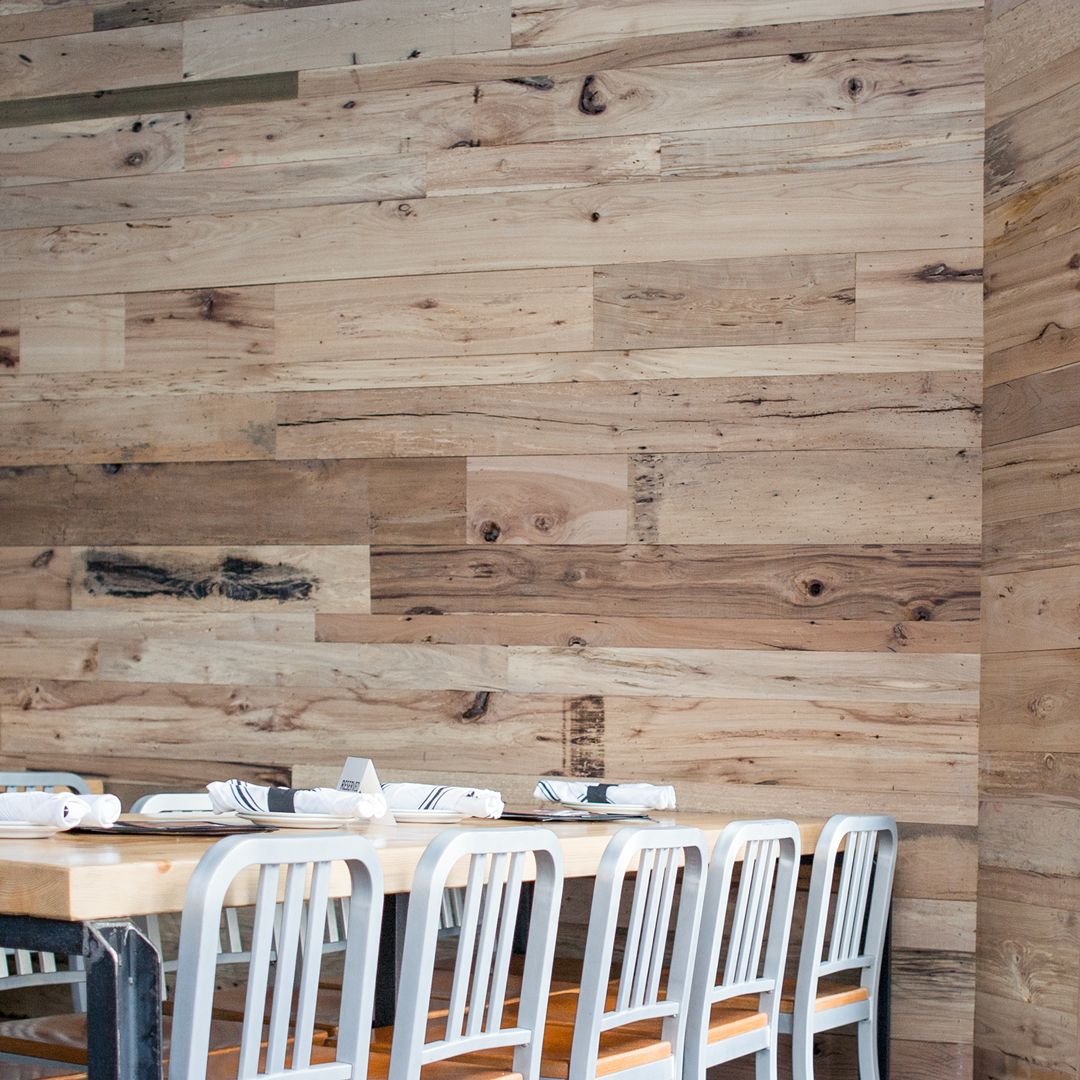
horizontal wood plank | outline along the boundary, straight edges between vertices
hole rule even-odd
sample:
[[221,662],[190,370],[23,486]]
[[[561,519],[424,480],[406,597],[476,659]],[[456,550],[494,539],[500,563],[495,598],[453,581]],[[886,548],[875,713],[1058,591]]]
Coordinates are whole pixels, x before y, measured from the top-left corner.
[[969,375],[940,373],[925,375],[807,377],[611,383],[414,391],[281,394],[278,400],[277,454],[279,458],[538,454],[798,450],[810,448],[853,449],[928,447],[973,448],[979,444],[978,403],[982,393]]
[[984,572],[991,574],[1043,569],[1057,566],[1080,565],[1080,509],[1070,509],[1062,512],[989,523],[984,528]]
[[99,644],[96,639],[70,639],[43,641],[20,638],[0,639],[0,678],[13,679],[97,680],[98,676]]
[[975,1008],[975,957],[972,953],[956,951],[935,952],[894,947],[891,962],[891,1018],[890,1031],[896,1038],[913,1041],[962,1043],[971,1038]]
[[2,301],[0,305],[0,387],[14,386],[13,376],[18,372],[20,365],[20,303],[16,301]]
[[465,499],[465,462],[457,458],[436,462],[356,461],[179,463],[143,465],[80,465],[0,469],[0,499],[7,511],[0,520],[0,543],[18,546],[63,544],[247,544],[253,535],[266,544],[464,543]]
[[[3,547],[0,551],[0,609],[65,610],[70,608],[71,550],[67,548]],[[0,625],[0,635],[9,636],[8,627]]]
[[1038,373],[988,387],[984,397],[984,446],[1028,437],[1063,428],[1074,426],[1080,413],[1080,362],[1065,367]]
[[0,41],[17,41],[54,36],[86,33],[94,30],[94,11],[89,5],[83,6],[68,6],[57,8],[0,15]]
[[991,523],[1080,508],[1080,429],[1072,427],[988,447],[983,456],[984,470],[984,522]]
[[1046,875],[992,866],[983,866],[979,870],[980,895],[992,900],[1006,901],[1017,904],[1033,904],[1048,908],[1055,908],[1075,912],[1080,911],[1080,891],[1076,877]]
[[131,641],[159,638],[174,640],[291,641],[310,642],[315,640],[315,614],[292,607],[288,612],[251,610],[221,612],[185,611],[108,611],[97,608],[61,612],[34,610],[7,611],[0,613],[0,636],[7,638],[19,637],[37,640],[98,637]]
[[984,577],[983,608],[985,623],[983,653],[1077,649],[1080,645],[1080,574],[1076,565]]
[[[968,162],[924,166],[884,166],[784,177],[727,178],[693,183],[621,184],[567,191],[515,193],[328,207],[307,207],[233,215],[166,219],[147,229],[121,224],[74,226],[57,231],[15,230],[0,234],[0,299],[211,287],[254,283],[392,276],[449,271],[610,264],[632,253],[634,262],[874,250],[918,250],[936,246],[971,246],[981,235],[981,179]],[[163,246],[162,229],[168,229],[168,247]]]
[[1009,84],[1048,65],[1055,60],[1080,46],[1080,29],[1070,17],[1072,10],[1067,0],[1029,0],[1023,5],[1002,15],[988,24],[986,35],[988,92],[997,94]]
[[1009,1071],[1004,1075],[1015,1075],[1028,1080],[1055,1080],[1059,1077],[1075,1076],[1077,1071],[1077,1016],[1026,1001],[1017,1001],[981,991],[976,994],[975,1044],[979,1049],[979,1061],[996,1066],[1004,1065]]
[[977,833],[974,824],[954,825],[912,822],[901,819],[898,823],[899,856],[894,881],[894,897],[902,897],[948,901],[974,902],[979,871]]
[[50,300],[29,300],[20,302],[20,373],[50,373],[118,371],[124,368],[124,329],[125,309],[124,296],[114,295]]
[[631,541],[645,544],[752,543],[765,534],[774,542],[799,544],[910,543],[971,543],[979,541],[981,481],[979,455],[962,451],[896,450],[886,451],[804,450],[784,452],[637,455],[631,458],[634,512],[630,528]]
[[985,243],[992,261],[1003,258],[1073,231],[1076,226],[1073,211],[1080,187],[1080,164],[1007,199],[995,202],[985,210]]
[[529,545],[491,545],[480,552],[474,547],[405,548],[379,547],[372,549],[372,611],[378,614],[417,614],[445,612],[540,612],[627,616],[677,616],[691,610],[700,618],[834,618],[908,620],[965,620],[978,618],[978,547],[958,545],[916,546],[908,548],[856,547],[713,546],[600,548]]
[[1033,794],[1029,795],[998,796],[981,802],[979,817],[979,864],[1056,875],[1076,875],[1079,862],[1075,848],[1068,843],[1067,837],[1074,833],[1080,820],[1080,810],[1074,797]]
[[984,662],[983,749],[988,752],[1080,752],[1080,693],[1077,680],[1080,673],[1080,651],[1061,650],[1051,652],[1017,653],[988,655]]
[[973,1067],[973,1047],[969,1042],[937,1043],[892,1038],[890,1042],[890,1068],[909,1080],[970,1080]]
[[953,901],[896,897],[892,905],[893,929],[893,946],[899,948],[968,952],[976,952],[976,903],[971,901]]
[[783,343],[854,340],[855,260],[853,256],[831,255],[766,259],[722,260],[714,262],[619,265],[596,267],[593,277],[594,309],[594,346],[603,349]]
[[1080,57],[1080,47],[1062,54],[1021,76],[1007,85],[987,92],[986,123],[991,125],[1008,118],[1057,94],[1076,83],[1077,62]]
[[1080,774],[1080,754],[1059,752],[1011,752],[996,750],[983,753],[980,765],[980,788],[986,798],[1041,795],[1070,797],[1076,789],[1077,778]]

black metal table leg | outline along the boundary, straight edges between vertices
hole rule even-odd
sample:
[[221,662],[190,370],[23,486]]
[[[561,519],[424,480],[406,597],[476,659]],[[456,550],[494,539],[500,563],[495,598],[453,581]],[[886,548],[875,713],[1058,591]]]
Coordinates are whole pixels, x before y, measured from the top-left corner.
[[58,953],[80,954],[86,957],[88,1080],[162,1080],[161,981],[161,962],[155,946],[127,920],[83,923],[22,916],[0,915],[0,946]]
[[889,1080],[891,1024],[891,947],[892,913],[890,908],[886,926],[882,952],[882,965],[879,979],[877,1003],[877,1032],[879,1071],[881,1080]]

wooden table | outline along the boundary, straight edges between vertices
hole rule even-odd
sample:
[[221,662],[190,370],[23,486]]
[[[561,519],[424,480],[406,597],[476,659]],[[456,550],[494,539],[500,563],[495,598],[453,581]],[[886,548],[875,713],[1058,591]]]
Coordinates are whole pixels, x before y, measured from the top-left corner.
[[[60,834],[43,840],[0,840],[0,946],[85,955],[87,964],[89,1080],[148,1080],[161,1077],[160,960],[154,948],[129,920],[136,915],[180,911],[190,875],[213,839]],[[430,840],[447,826],[362,826],[355,828],[374,843],[382,859],[386,894],[408,893],[418,861]],[[562,841],[566,877],[594,876],[609,838],[628,822],[546,824]],[[723,828],[734,816],[656,813],[656,821],[702,828],[711,849]],[[234,907],[254,903],[257,869],[238,878],[226,901]],[[812,852],[824,820],[800,821],[803,852]],[[350,887],[343,864],[331,875],[331,895],[345,895]],[[523,823],[465,820],[470,827],[493,828],[519,826]],[[462,866],[460,881],[450,880],[451,885],[466,883]]]

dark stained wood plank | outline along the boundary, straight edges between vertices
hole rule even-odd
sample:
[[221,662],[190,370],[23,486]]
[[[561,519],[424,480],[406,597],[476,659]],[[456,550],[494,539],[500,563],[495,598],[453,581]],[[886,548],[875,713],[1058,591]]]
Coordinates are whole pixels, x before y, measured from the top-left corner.
[[0,469],[0,501],[7,511],[0,518],[0,542],[7,545],[98,544],[245,544],[254,536],[264,543],[356,544],[377,541],[412,544],[464,542],[466,464],[460,459],[418,462],[396,461],[233,462],[141,465],[81,465]]
[[983,749],[991,753],[1004,751],[1034,753],[1080,752],[1080,650],[1060,650],[1048,652],[999,654],[986,656],[983,665]]
[[97,118],[136,115],[261,102],[291,100],[297,97],[297,71],[289,71],[228,79],[183,82],[74,94],[62,94],[0,103],[0,128],[73,122]]
[[873,375],[796,376],[753,379],[681,380],[493,387],[279,394],[277,450],[279,458],[466,455],[583,454],[737,451],[928,447],[975,447],[979,439],[978,404],[982,391],[968,372]]
[[39,548],[1,547],[0,552],[0,609],[19,610],[65,610],[71,607],[71,548]]
[[428,615],[369,615],[351,614],[320,614],[316,618],[317,641],[468,643],[515,645],[542,645],[670,648],[794,649],[815,651],[978,652],[979,642],[978,622],[893,622],[842,620],[714,619],[693,617],[603,617],[554,614]]
[[378,614],[418,614],[446,612],[542,612],[602,615],[670,616],[692,611],[700,618],[820,618],[964,620],[978,618],[978,548],[967,545],[924,545],[900,548],[879,547],[716,546],[577,548],[493,545],[482,550],[475,547],[418,549],[381,547],[372,549],[372,612]]
[[984,445],[992,445],[1073,426],[1080,415],[1080,362],[1068,366],[993,385],[986,389],[984,397]]
[[848,254],[688,263],[669,263],[602,266],[593,270],[594,347],[607,349],[836,341],[854,340],[855,258]]
[[980,41],[984,30],[981,14],[976,8],[829,20],[671,33],[632,35],[616,40],[502,51],[450,58],[422,56],[403,63],[374,64],[327,71],[302,72],[303,96],[400,89],[451,82],[469,84],[505,78],[527,78],[531,76],[587,75],[596,71],[763,56],[959,41]]
[[1066,511],[985,524],[983,533],[984,573],[995,574],[1080,564],[1080,509],[1074,508]]

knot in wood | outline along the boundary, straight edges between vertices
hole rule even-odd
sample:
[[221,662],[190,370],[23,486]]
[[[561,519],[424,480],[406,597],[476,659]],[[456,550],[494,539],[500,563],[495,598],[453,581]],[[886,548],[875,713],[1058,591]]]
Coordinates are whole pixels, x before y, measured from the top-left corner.
[[810,53],[800,52],[789,54],[789,60],[794,63],[807,63],[810,58]]
[[145,161],[145,154],[140,151],[134,151],[124,159],[124,164],[130,167],[135,168],[142,166]]
[[843,82],[843,90],[853,101],[865,90],[865,85],[862,79],[856,76],[852,76]]
[[484,541],[489,542],[496,542],[501,534],[501,528],[493,520],[485,523],[481,526],[481,535]]
[[595,87],[595,75],[588,75],[584,80],[578,103],[579,111],[586,115],[598,115],[606,111],[607,103],[603,99],[601,91]]
[[812,597],[820,597],[824,591],[824,584],[819,580],[812,580],[806,584],[806,592]]
[[913,621],[930,621],[932,613],[928,607],[922,606],[918,606],[912,611]]
[[536,515],[533,519],[533,524],[534,528],[541,532],[547,532],[553,529],[554,523],[551,518],[544,515]]
[[402,202],[395,207],[395,212],[401,217],[405,218],[414,215],[415,213],[410,203]]

